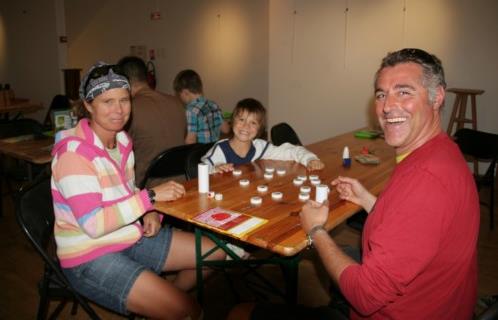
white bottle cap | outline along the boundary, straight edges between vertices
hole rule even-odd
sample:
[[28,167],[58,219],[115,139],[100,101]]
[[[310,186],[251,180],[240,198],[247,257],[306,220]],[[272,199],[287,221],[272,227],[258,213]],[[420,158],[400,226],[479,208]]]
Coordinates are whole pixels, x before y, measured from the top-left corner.
[[272,192],[272,199],[275,200],[281,200],[283,197],[283,193],[281,192]]
[[320,179],[318,175],[309,175],[309,179],[312,180],[319,180]]
[[240,186],[248,186],[250,183],[251,182],[247,179],[241,179],[239,182]]
[[252,198],[251,196],[250,203],[253,205],[260,205],[262,202],[262,198],[258,196],[253,196]]
[[299,186],[303,184],[304,181],[298,178],[296,178],[293,180],[293,184],[296,186]]
[[343,150],[343,154],[342,158],[345,159],[351,158],[350,157],[349,150],[348,146],[345,146]]
[[238,176],[240,176],[242,174],[242,170],[238,169],[234,169],[233,171],[233,175]]
[[266,172],[264,175],[264,178],[267,179],[272,179],[273,177],[273,173]]
[[306,181],[307,180],[307,176],[305,175],[299,175],[297,178],[303,181]]
[[312,179],[314,180],[310,180],[311,184],[316,186],[317,185],[318,185],[322,182],[318,179]]
[[281,176],[286,174],[286,170],[284,169],[277,169],[277,175],[280,175]]
[[223,194],[219,193],[216,193],[214,199],[215,197],[215,200],[219,201],[223,200]]
[[300,192],[303,193],[310,193],[311,191],[311,187],[309,186],[303,186],[300,188]]
[[275,168],[271,167],[266,167],[265,170],[265,172],[269,173],[273,173],[275,170]]
[[299,200],[304,201],[306,201],[310,199],[310,194],[308,193],[300,193],[299,196]]
[[257,191],[261,193],[264,193],[268,191],[268,186],[266,185],[258,185],[257,187]]

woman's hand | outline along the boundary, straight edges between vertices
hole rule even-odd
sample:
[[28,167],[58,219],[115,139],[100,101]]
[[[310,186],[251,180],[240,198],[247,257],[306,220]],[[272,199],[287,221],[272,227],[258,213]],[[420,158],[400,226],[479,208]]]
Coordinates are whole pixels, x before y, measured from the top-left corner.
[[313,159],[315,160],[310,160],[307,164],[307,169],[311,171],[318,170],[319,170],[323,169],[325,165],[324,164],[321,160],[317,159]]
[[301,210],[300,215],[301,225],[305,233],[308,234],[310,230],[314,227],[319,225],[324,226],[328,218],[329,208],[328,201],[325,201],[323,204],[315,201],[309,200],[304,205]]
[[369,192],[358,180],[352,178],[339,176],[339,177],[332,181],[331,185],[336,187],[339,194],[339,198],[345,200],[349,201],[361,206],[368,212],[370,212],[374,205],[376,201],[376,197]]
[[215,172],[217,173],[230,172],[234,170],[234,165],[231,163],[227,163],[225,164],[220,164],[215,166]]
[[158,213],[154,211],[146,213],[143,217],[143,236],[148,237],[152,237],[156,235],[159,231],[161,227],[160,217]]
[[185,195],[185,190],[184,186],[174,181],[169,181],[152,188],[156,194],[155,199],[157,201],[171,201],[179,199]]

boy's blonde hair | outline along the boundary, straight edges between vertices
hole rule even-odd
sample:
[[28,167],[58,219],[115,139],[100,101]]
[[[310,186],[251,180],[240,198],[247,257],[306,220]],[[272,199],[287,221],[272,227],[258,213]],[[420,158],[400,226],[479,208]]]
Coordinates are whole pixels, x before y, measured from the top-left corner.
[[245,98],[247,99],[240,100],[233,111],[232,116],[232,125],[236,117],[240,114],[246,111],[250,114],[255,114],[260,125],[260,127],[256,138],[258,138],[265,132],[266,122],[266,110],[264,106],[258,100],[251,98]]

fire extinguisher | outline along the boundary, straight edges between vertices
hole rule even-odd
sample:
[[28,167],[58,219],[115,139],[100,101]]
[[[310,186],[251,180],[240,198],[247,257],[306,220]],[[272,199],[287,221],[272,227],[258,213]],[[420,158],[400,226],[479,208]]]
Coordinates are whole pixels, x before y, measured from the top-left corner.
[[150,88],[155,89],[157,84],[155,70],[155,66],[151,59],[147,63],[147,81],[150,87]]

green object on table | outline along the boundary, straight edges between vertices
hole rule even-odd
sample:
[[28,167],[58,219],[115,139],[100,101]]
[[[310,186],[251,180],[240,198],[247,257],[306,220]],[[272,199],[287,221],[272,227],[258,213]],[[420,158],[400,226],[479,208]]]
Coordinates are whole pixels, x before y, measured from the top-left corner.
[[379,131],[371,130],[361,130],[354,133],[355,137],[365,139],[374,139],[380,136],[380,132]]

